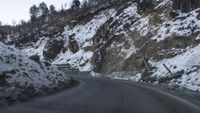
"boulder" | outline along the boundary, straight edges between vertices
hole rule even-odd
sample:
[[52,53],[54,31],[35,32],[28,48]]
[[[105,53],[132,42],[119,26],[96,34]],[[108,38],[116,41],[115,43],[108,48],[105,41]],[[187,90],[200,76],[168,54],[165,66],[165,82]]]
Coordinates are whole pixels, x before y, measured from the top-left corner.
[[73,35],[69,36],[69,46],[70,52],[71,50],[74,54],[75,53],[79,51],[79,46],[77,42],[74,38],[75,34],[71,34]]
[[40,57],[37,55],[33,55],[29,57],[30,59],[38,63],[40,62]]
[[65,42],[62,38],[52,38],[54,39],[50,39],[46,44],[44,48],[43,53],[44,59],[50,61],[54,59],[61,51],[64,45],[64,41]]

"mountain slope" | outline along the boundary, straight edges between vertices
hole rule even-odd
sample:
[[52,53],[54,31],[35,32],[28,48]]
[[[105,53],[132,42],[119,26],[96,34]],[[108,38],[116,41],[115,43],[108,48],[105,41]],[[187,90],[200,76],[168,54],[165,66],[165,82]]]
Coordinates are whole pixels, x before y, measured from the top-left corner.
[[[84,16],[75,18],[79,21],[72,20],[73,24],[69,23],[63,23],[66,24],[65,28],[52,36],[47,36],[45,35],[40,37],[34,42],[28,43],[19,48],[30,56],[37,54],[44,60],[48,60],[53,64],[67,64],[71,66],[71,68],[78,69],[82,71],[91,71],[94,73],[100,73],[117,78],[134,79],[132,80],[159,83],[165,83],[171,85],[177,85],[185,87],[192,90],[200,90],[200,80],[198,50],[200,42],[200,38],[199,9],[195,7],[186,13],[180,10],[174,10],[173,7],[174,3],[170,0],[139,1],[129,0],[122,1],[118,0],[113,0],[97,7],[91,11],[87,11]],[[10,37],[7,37],[7,42],[9,42]]]

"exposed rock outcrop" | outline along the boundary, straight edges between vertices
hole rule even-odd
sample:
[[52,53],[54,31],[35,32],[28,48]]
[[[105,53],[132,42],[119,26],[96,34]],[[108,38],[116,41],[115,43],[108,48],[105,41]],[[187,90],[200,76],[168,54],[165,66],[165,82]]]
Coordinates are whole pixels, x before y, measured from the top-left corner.
[[46,44],[44,48],[43,53],[44,59],[50,61],[54,59],[61,51],[63,48],[65,42],[63,38],[61,37],[55,37],[51,39],[46,43]]

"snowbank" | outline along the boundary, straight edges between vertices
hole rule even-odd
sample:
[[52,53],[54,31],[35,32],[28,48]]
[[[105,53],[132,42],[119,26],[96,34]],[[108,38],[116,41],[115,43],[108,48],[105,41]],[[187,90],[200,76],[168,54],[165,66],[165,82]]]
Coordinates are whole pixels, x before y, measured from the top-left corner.
[[187,88],[191,90],[197,91],[196,90],[200,91],[200,69],[200,57],[199,59],[200,54],[199,49],[200,51],[200,45],[197,45],[199,46],[187,48],[185,52],[172,58],[168,59],[164,59],[160,61],[156,62],[157,61],[151,61],[151,65],[157,68],[154,72],[153,76],[157,77],[158,78],[165,76],[166,76],[170,75],[166,69],[164,68],[163,64],[166,64],[170,70],[174,73],[175,73],[179,71],[184,70],[184,72],[183,76],[176,81],[172,81],[172,84],[174,84],[174,83]]
[[33,96],[37,94],[37,93],[41,93],[41,90],[47,89],[43,93],[47,93],[49,89],[53,89],[60,86],[65,87],[70,82],[70,78],[63,73],[58,70],[55,66],[51,66],[50,64],[46,63],[38,62],[38,63],[30,59],[22,52],[18,50],[3,44],[4,43],[0,43],[0,104],[6,100],[4,99],[8,99],[9,101],[14,101],[31,94]]
[[91,51],[86,52],[83,50],[79,50],[79,51],[73,54],[71,51],[68,51],[64,53],[62,53],[58,55],[56,60],[52,63],[55,64],[70,64],[71,67],[75,69],[79,69],[81,71],[88,71],[92,70],[92,66],[90,62],[91,59],[93,55],[93,52]]

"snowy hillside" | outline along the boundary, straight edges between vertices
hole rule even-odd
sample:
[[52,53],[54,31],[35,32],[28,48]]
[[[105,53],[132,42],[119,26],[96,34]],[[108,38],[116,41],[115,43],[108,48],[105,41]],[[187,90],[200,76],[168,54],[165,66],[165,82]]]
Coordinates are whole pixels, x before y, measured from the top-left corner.
[[[64,42],[65,44],[63,48],[68,49],[64,52],[59,53],[61,54],[56,55],[56,58],[52,60],[54,61],[51,63],[56,64],[70,64],[71,67],[83,71],[91,71],[93,67],[91,63],[90,62],[93,55],[93,51],[91,50],[87,51],[83,49],[89,47],[91,47],[93,44],[93,38],[97,31],[112,15],[115,11],[114,9],[110,9],[99,13],[96,15],[94,15],[94,18],[90,21],[82,25],[78,25],[76,26],[72,29],[71,30],[69,26],[66,26],[64,32],[62,33]],[[48,41],[48,37],[43,37],[34,44],[34,46],[24,48],[23,50],[28,56],[35,55],[39,55],[43,60],[43,51],[46,49],[45,46],[49,40]],[[77,42],[79,50],[74,53],[69,49],[70,41],[69,37],[73,36],[74,34],[73,40],[75,40]],[[56,41],[57,40],[61,37],[56,37]]]
[[[173,9],[173,4],[171,0],[153,0],[152,3],[145,3],[145,1],[136,2],[131,0],[114,0],[112,1],[94,8],[79,15],[69,22],[63,23],[66,26],[61,30],[52,35],[46,36],[48,35],[41,36],[33,42],[28,42],[19,48],[20,49],[29,56],[36,55],[40,56],[41,60],[50,62],[53,64],[67,64],[73,69],[78,69],[81,71],[92,71],[92,73],[98,73],[115,78],[124,78],[128,80],[147,82],[160,83],[171,85],[178,85],[192,90],[196,90],[200,91],[200,64],[199,60],[200,38],[200,14],[199,16],[200,9],[190,9],[187,13],[180,10]],[[168,70],[164,67],[164,64],[170,69]],[[42,30],[42,33],[48,31]],[[175,75],[179,72],[179,76]],[[173,73],[169,73],[170,70]],[[46,25],[42,26],[45,28]]]
[[187,51],[181,54],[169,59],[164,59],[158,62],[152,61],[151,64],[157,68],[152,76],[154,76],[158,78],[161,78],[159,77],[170,75],[170,73],[164,68],[163,64],[165,64],[170,67],[168,68],[174,72],[172,73],[175,73],[179,71],[184,71],[184,73],[181,78],[180,78],[176,80],[175,79],[171,81],[171,84],[177,84],[185,87],[192,90],[196,91],[200,91],[200,57],[199,59],[200,54],[199,49],[200,51],[200,45],[197,46],[193,48],[187,48]]
[[[70,78],[68,77],[63,73],[59,71],[56,67],[49,64],[48,63],[36,62],[30,59],[22,52],[13,48],[3,44],[4,43],[0,43],[0,95],[0,105],[3,104],[8,104],[13,101],[19,100],[23,100],[29,97],[30,96],[38,95],[40,93],[48,93],[48,91],[49,90],[53,89],[56,87],[60,88],[65,87],[70,82]],[[46,89],[47,91],[47,92],[41,92]]]
[[[125,7],[121,13],[118,12],[112,16],[113,20],[110,25],[113,29],[110,30],[115,37],[112,41],[104,40],[111,45],[107,47],[106,54],[103,58],[102,63],[101,71],[105,71],[111,77],[118,79],[123,79],[137,81],[148,81],[157,83],[161,81],[170,85],[177,85],[196,91],[200,91],[200,76],[199,67],[200,63],[199,54],[200,47],[199,38],[199,27],[200,29],[199,20],[199,9],[186,13],[177,12],[178,16],[174,18],[170,16],[171,8],[171,1],[167,0],[160,0],[154,8],[157,12],[152,12],[141,14],[138,13],[137,4],[130,3],[129,7]],[[150,68],[151,68],[150,76],[145,74],[145,66],[142,58],[141,53],[148,59]],[[169,73],[167,69],[163,65],[165,64],[174,74],[178,73],[182,75],[179,76],[174,76]],[[98,74],[96,75],[92,73],[93,76],[99,76]],[[120,36],[121,40],[116,36],[116,35]],[[116,23],[113,26],[112,23]]]
[[114,9],[110,9],[102,12],[95,16],[94,17],[91,21],[83,25],[77,26],[75,26],[71,31],[68,27],[66,28],[64,33],[67,39],[66,44],[65,42],[65,47],[68,48],[69,40],[69,36],[74,35],[72,34],[76,35],[73,37],[76,41],[78,43],[79,51],[78,51],[75,53],[73,53],[69,50],[68,50],[64,53],[59,54],[53,63],[58,64],[62,64],[66,63],[71,65],[72,68],[77,68],[82,71],[91,71],[93,67],[92,68],[91,60],[93,53],[91,50],[87,51],[84,50],[84,48],[91,47],[93,44],[93,38],[97,31],[111,16],[115,10]]

